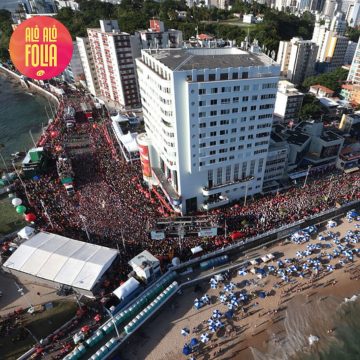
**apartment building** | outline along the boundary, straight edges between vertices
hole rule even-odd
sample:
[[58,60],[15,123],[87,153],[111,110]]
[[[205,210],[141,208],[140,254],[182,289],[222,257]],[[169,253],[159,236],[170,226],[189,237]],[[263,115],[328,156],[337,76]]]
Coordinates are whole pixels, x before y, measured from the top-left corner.
[[130,39],[130,34],[121,31],[116,20],[100,20],[100,29],[87,29],[89,41],[93,58],[101,96],[114,102],[121,107],[126,109],[139,106],[140,102],[139,94],[132,49]]
[[302,83],[305,78],[314,75],[315,71],[316,56],[318,49],[317,45],[313,42],[309,40],[304,40],[301,38],[294,37],[289,41],[280,41],[277,61],[280,65],[282,75],[291,82],[297,85]]
[[88,38],[80,37],[76,37],[76,41],[82,66],[84,71],[85,78],[87,87],[91,94],[95,96],[100,95],[100,89],[98,80],[95,68],[95,64],[90,45]]

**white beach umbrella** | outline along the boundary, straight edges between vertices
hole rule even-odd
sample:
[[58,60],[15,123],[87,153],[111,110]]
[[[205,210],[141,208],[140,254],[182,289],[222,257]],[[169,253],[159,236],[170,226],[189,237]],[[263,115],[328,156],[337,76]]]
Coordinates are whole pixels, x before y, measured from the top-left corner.
[[186,336],[190,334],[190,333],[189,329],[185,328],[184,327],[181,331],[181,335]]
[[217,328],[215,323],[210,325],[209,326],[209,331],[214,332],[212,333],[216,332]]
[[215,325],[216,325],[217,328],[221,328],[225,325],[219,320],[217,320]]
[[209,337],[208,333],[203,333],[205,334],[201,334],[201,338],[200,339],[202,343],[207,343],[209,341]]
[[213,313],[212,317],[216,319],[221,318],[222,314],[218,309],[217,309],[213,311]]
[[243,276],[247,275],[247,273],[245,269],[246,268],[243,268],[238,271],[238,275]]

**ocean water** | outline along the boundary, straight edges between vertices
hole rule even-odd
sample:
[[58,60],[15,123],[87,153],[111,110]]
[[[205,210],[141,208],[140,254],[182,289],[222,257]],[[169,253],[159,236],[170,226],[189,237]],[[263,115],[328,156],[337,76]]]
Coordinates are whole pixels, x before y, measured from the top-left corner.
[[14,11],[18,6],[19,2],[19,0],[0,0],[0,9],[6,9],[10,11]]
[[[360,360],[360,300],[344,303],[343,299],[331,296],[327,296],[325,301],[319,297],[315,296],[308,299],[299,297],[290,303],[284,314],[284,320],[283,325],[275,325],[267,331],[270,338],[266,350],[261,351],[257,349],[252,349],[253,356],[255,360]],[[318,342],[310,346],[309,341],[310,334],[319,338]],[[328,335],[328,329],[333,329],[332,333]]]
[[45,109],[45,105],[49,114],[50,108],[48,100],[38,95],[32,95],[30,91],[22,87],[19,83],[12,80],[11,81],[2,74],[0,74],[0,144],[5,146],[1,151],[5,159],[9,160],[11,154],[20,151],[24,151],[33,146],[32,140],[29,133],[31,129],[35,142],[42,130],[42,124],[46,125],[48,121]]
[[335,328],[333,337],[327,341],[326,347],[318,351],[312,351],[308,354],[299,355],[299,360],[360,360],[360,301],[359,299],[355,301],[340,305],[334,314],[334,326]]

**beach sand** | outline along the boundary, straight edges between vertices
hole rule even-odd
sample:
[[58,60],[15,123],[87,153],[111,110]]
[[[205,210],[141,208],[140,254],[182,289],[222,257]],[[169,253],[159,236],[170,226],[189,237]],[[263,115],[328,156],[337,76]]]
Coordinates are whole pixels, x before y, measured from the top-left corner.
[[[270,275],[260,279],[249,272],[246,276],[239,276],[236,271],[232,271],[231,282],[238,284],[245,280],[253,280],[254,284],[245,287],[248,294],[257,290],[272,291],[274,294],[263,299],[257,298],[246,303],[247,315],[238,307],[232,320],[221,319],[225,326],[213,334],[209,331],[207,321],[211,317],[213,310],[217,309],[224,313],[228,308],[217,299],[223,290],[223,283],[216,289],[210,289],[208,279],[200,284],[202,291],[195,293],[194,286],[185,289],[182,295],[178,295],[142,328],[132,336],[128,343],[120,350],[121,358],[127,360],[166,360],[189,359],[182,352],[184,344],[206,332],[210,335],[210,341],[205,344],[200,343],[198,351],[193,354],[197,360],[218,359],[238,359],[275,360],[296,358],[296,354],[305,350],[319,351],[335,338],[334,315],[345,298],[360,293],[360,260],[355,254],[354,261],[332,272],[321,271],[317,279],[310,281],[310,275],[303,278],[293,277],[294,282],[284,284],[278,276]],[[279,252],[284,254],[280,259],[295,258],[297,251],[306,249],[308,242],[300,245],[279,243],[269,248],[256,252],[264,255],[270,252]],[[340,233],[340,240],[350,230],[356,230],[354,222],[350,224],[344,218],[339,225],[330,231]],[[206,293],[211,297],[211,304],[196,310],[193,305],[195,298],[199,298]],[[308,339],[311,334],[317,336],[320,340],[310,348]],[[180,334],[182,328],[187,328],[191,331],[190,335],[185,337]],[[320,243],[332,243],[334,247],[325,250],[330,253],[336,245],[328,240]],[[319,243],[315,234],[309,243]],[[340,261],[338,257],[328,263],[334,265]],[[326,234],[327,229],[321,228],[320,233]],[[316,257],[322,250],[308,257]],[[193,332],[194,327],[198,327],[199,331]],[[280,288],[273,288],[277,282]],[[268,264],[276,265],[276,261]],[[241,290],[239,286],[234,292]],[[247,257],[252,258],[250,252]],[[355,248],[360,244],[354,244]]]

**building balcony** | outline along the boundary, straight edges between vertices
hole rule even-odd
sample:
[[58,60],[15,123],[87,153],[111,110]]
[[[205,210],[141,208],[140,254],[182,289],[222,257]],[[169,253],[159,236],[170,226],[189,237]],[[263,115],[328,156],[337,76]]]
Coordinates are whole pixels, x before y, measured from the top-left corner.
[[219,190],[223,191],[224,189],[228,187],[233,186],[240,184],[247,183],[253,180],[254,178],[254,176],[248,176],[248,177],[234,181],[219,185],[215,185],[209,188],[210,187],[204,187],[202,188],[202,192],[204,196],[208,196],[213,195],[219,192]]
[[221,195],[217,199],[205,200],[202,206],[205,210],[210,210],[217,207],[222,206],[229,204],[230,201],[228,197]]
[[158,182],[165,195],[170,203],[174,206],[179,206],[181,203],[181,198],[176,191],[171,183],[166,177],[160,168],[152,168],[152,172],[153,176]]

